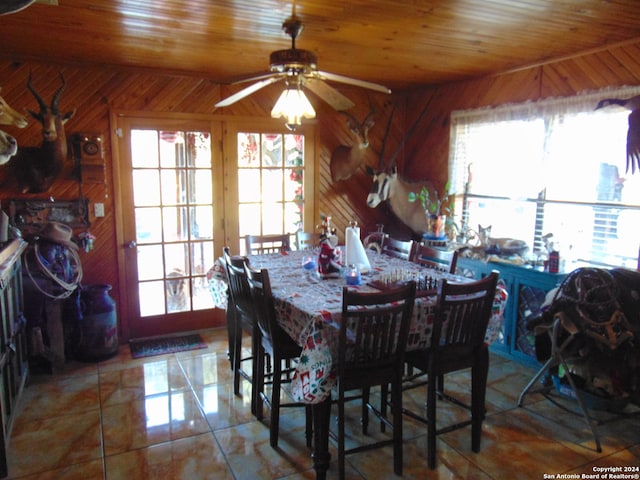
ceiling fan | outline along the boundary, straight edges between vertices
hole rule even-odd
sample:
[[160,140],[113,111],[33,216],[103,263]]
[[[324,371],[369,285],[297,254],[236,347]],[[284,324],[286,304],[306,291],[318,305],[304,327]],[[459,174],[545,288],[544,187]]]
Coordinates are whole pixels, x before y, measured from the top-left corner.
[[265,73],[238,80],[230,84],[237,84],[257,80],[257,82],[216,103],[215,107],[226,107],[244,98],[273,83],[284,79],[288,87],[307,88],[339,112],[354,107],[353,102],[334,88],[328,85],[325,81],[330,81],[348,84],[390,94],[391,90],[385,86],[336,74],[321,71],[317,70],[317,57],[313,52],[296,48],[295,43],[297,38],[303,30],[303,24],[294,12],[282,25],[284,32],[291,37],[291,49],[273,51],[270,56],[270,71]]
[[58,5],[57,0],[2,0],[0,3],[0,15],[6,15],[16,13],[28,7],[34,3],[37,3],[53,5]]

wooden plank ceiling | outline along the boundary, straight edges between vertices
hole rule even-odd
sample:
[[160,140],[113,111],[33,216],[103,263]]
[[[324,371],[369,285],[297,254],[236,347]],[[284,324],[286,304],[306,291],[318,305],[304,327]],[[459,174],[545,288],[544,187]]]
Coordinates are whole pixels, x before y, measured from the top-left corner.
[[397,0],[296,0],[237,0],[58,0],[58,6],[37,2],[21,11],[0,17],[0,58],[18,62],[26,60],[75,65],[91,65],[117,69],[154,71],[204,77],[216,83],[226,83],[239,77],[267,71],[270,51],[290,48],[290,42],[281,29],[283,21],[294,11],[306,26],[295,46],[317,53],[320,70],[384,84],[395,90],[456,81],[513,70],[633,41],[640,38],[640,2],[636,0]]

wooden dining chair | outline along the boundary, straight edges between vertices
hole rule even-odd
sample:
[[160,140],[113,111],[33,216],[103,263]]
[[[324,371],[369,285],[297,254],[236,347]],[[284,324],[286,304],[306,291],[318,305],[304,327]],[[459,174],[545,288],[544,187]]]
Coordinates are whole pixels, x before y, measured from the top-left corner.
[[[270,410],[270,445],[274,448],[278,445],[280,409],[287,407],[305,407],[306,424],[305,433],[307,446],[311,448],[312,438],[312,424],[311,405],[300,402],[281,402],[282,385],[290,382],[293,371],[292,362],[299,359],[302,349],[277,323],[269,274],[267,269],[256,270],[246,264],[245,268],[250,292],[255,306],[255,318],[259,333],[258,348],[256,354],[257,360],[255,381],[256,389],[256,416],[259,420],[263,420],[263,407],[265,403]],[[272,369],[270,377],[271,395],[267,395],[265,387],[266,383],[265,355],[271,359]]]
[[[345,455],[393,444],[394,472],[401,476],[403,463],[402,448],[402,385],[403,365],[408,333],[415,297],[416,283],[411,281],[397,288],[376,292],[363,292],[347,287],[343,288],[342,313],[338,347],[337,382],[338,426],[337,440],[338,446],[339,478],[343,479],[345,474]],[[355,398],[362,401],[362,432],[367,435],[369,410],[384,423],[393,429],[392,439],[369,443],[345,450],[345,402]],[[370,388],[381,386],[381,405],[378,409],[369,402]],[[388,388],[391,387],[392,422],[386,418]],[[347,397],[346,392],[362,388],[362,396]]]
[[455,274],[457,264],[458,254],[458,250],[448,250],[440,248],[432,247],[428,245],[417,245],[412,261],[428,268],[431,268],[442,272]]
[[256,255],[272,253],[276,253],[284,251],[290,251],[290,235],[288,234],[252,235],[245,236],[246,255]]
[[412,240],[402,240],[396,239],[390,236],[386,236],[383,240],[382,245],[382,253],[387,255],[406,260],[410,260],[414,255],[416,246],[416,242]]
[[[405,363],[420,372],[409,379],[405,379],[404,390],[410,389],[421,383],[412,383],[420,376],[428,374],[426,411],[426,415],[414,412],[406,407],[402,411],[410,417],[427,424],[427,456],[429,468],[435,468],[436,438],[438,434],[471,425],[472,450],[477,453],[480,449],[481,432],[485,411],[485,398],[489,361],[488,345],[484,342],[487,326],[491,316],[498,277],[495,271],[482,279],[469,283],[452,283],[446,279],[441,280],[438,289],[438,297],[430,342],[430,346],[426,349],[406,352]],[[471,368],[471,405],[469,406],[444,392],[442,377],[446,374],[467,368]],[[440,429],[436,429],[436,397],[442,400],[447,400],[471,410],[471,418],[466,420]]]
[[316,232],[310,232],[298,231],[296,234],[296,246],[297,250],[307,250],[312,249],[319,246],[321,238],[321,234]]
[[[256,399],[255,376],[257,359],[255,357],[257,339],[257,330],[255,322],[254,306],[246,276],[247,256],[231,256],[229,246],[224,246],[223,255],[227,274],[229,293],[229,307],[231,311],[228,319],[232,324],[228,329],[230,337],[229,342],[230,356],[232,360],[234,394],[240,396],[240,382],[242,377],[251,384],[251,410],[255,415]],[[252,338],[251,356],[242,357],[243,334],[248,334]],[[251,362],[251,371],[242,367],[245,362]]]

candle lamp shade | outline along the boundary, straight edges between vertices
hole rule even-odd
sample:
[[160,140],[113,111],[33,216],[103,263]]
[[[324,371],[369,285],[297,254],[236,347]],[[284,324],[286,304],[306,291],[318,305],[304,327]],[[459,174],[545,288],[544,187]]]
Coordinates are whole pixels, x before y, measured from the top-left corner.
[[271,112],[271,117],[274,118],[284,117],[286,120],[286,125],[290,130],[294,130],[301,125],[302,118],[312,119],[316,117],[316,112],[303,91],[296,86],[288,86],[282,93]]

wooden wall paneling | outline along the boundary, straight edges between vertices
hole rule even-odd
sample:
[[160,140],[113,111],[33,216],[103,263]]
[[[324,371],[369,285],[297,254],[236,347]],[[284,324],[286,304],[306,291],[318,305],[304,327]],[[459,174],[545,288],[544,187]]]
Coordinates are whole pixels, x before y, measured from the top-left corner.
[[[82,185],[82,193],[90,202],[90,231],[96,235],[95,250],[81,255],[85,273],[84,283],[108,283],[113,285],[112,293],[116,296],[119,289],[113,196],[113,158],[109,114],[113,109],[136,111],[165,111],[210,114],[216,101],[233,92],[236,87],[220,86],[207,79],[139,72],[116,71],[110,68],[87,68],[24,62],[0,61],[2,94],[16,109],[35,108],[37,104],[25,87],[29,72],[33,72],[34,84],[44,98],[50,98],[59,85],[58,73],[63,70],[68,83],[60,102],[63,109],[77,108],[76,117],[68,122],[66,132],[101,132],[105,135],[106,191],[98,185]],[[452,110],[478,107],[567,95],[612,85],[629,85],[640,83],[640,42],[579,57],[500,75],[404,92],[396,92],[391,96],[380,94],[369,95],[364,90],[340,86],[339,90],[355,102],[353,113],[360,118],[368,112],[370,98],[383,113],[369,133],[371,148],[366,161],[375,165],[384,134],[390,102],[398,102],[399,110],[393,123],[387,154],[402,140],[405,131],[429,98],[434,97],[418,134],[409,139],[398,160],[399,167],[413,180],[432,179],[438,184],[446,181],[449,146],[449,118]],[[385,224],[385,231],[402,233],[407,231],[385,205],[372,209],[365,204],[371,181],[362,168],[348,181],[333,184],[330,175],[330,154],[336,146],[353,139],[343,117],[313,98],[312,102],[318,113],[317,172],[315,195],[315,212],[331,214],[342,238],[349,221],[355,218],[360,222],[363,236],[374,229],[377,223]],[[241,115],[267,117],[283,86],[273,85],[230,107],[214,112],[224,116]],[[20,145],[40,145],[40,127],[34,120],[26,129],[19,129],[8,126],[2,128],[16,137]],[[79,185],[71,179],[62,178],[54,184],[50,195],[58,199],[76,198]],[[6,167],[0,167],[0,201],[16,197],[17,193],[6,185]],[[105,203],[105,218],[94,218],[92,207],[95,202]],[[319,223],[319,218],[315,218],[312,225]]]
[[[640,43],[634,43],[596,52],[588,55],[572,57],[565,60],[503,74],[435,87],[435,94],[438,98],[425,120],[433,128],[426,129],[416,145],[411,144],[407,149],[407,164],[411,165],[411,176],[415,178],[430,178],[439,179],[438,185],[446,180],[449,150],[449,135],[448,128],[438,128],[435,119],[450,115],[453,110],[474,108],[520,102],[558,96],[569,96],[584,91],[607,87],[639,84],[640,78]],[[407,117],[418,115],[421,107],[421,98],[434,92],[432,88],[408,92]],[[616,63],[611,58],[624,65],[624,68],[616,68]],[[429,162],[421,162],[428,154]]]

